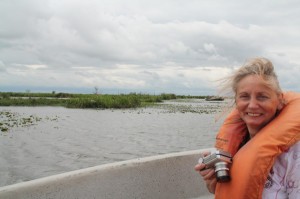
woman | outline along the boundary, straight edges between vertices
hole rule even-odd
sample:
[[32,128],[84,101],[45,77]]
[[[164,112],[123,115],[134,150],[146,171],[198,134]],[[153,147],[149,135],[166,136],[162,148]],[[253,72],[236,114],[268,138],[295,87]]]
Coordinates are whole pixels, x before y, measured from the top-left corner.
[[[288,141],[284,142],[292,145],[289,149],[277,150],[281,145],[280,141],[284,135],[285,131],[280,135],[274,133],[279,127],[278,123],[273,124],[276,117],[282,114],[280,110],[285,109],[285,115],[289,114],[286,108],[286,104],[285,100],[289,98],[281,91],[272,63],[268,60],[263,58],[257,58],[252,60],[239,69],[229,80],[230,85],[235,95],[236,114],[245,126],[245,136],[243,136],[239,146],[236,150],[229,151],[235,154],[237,150],[241,154],[234,155],[232,169],[237,173],[245,168],[238,168],[237,164],[243,164],[241,156],[247,156],[251,150],[260,150],[260,146],[266,147],[260,151],[267,151],[273,146],[275,153],[271,155],[265,155],[258,158],[257,162],[262,161],[274,163],[272,168],[267,167],[261,168],[261,164],[255,165],[251,168],[259,170],[266,170],[268,176],[257,175],[252,178],[246,179],[251,183],[245,184],[243,179],[239,179],[238,173],[233,177],[234,182],[226,184],[217,183],[213,169],[202,170],[206,166],[200,163],[194,167],[197,170],[206,182],[209,191],[216,194],[216,198],[225,198],[226,193],[232,198],[300,198],[300,161],[299,122],[297,124],[294,132],[287,132],[293,136],[293,142]],[[240,192],[236,193],[233,191],[239,186],[239,182],[243,186],[260,186],[259,188],[255,187],[248,194],[246,188]],[[260,183],[261,180],[252,184],[250,179],[261,178],[264,180],[264,184]],[[272,143],[267,145],[260,145],[259,139],[266,143]],[[269,141],[274,135],[279,142],[273,141]],[[289,107],[295,108],[299,110],[300,106],[289,105]],[[267,135],[271,130],[270,137],[261,137]],[[287,129],[283,127],[283,132]],[[277,147],[275,143],[280,143]],[[210,153],[205,153],[204,157]],[[252,172],[248,168],[249,174]],[[259,152],[256,156],[260,156]],[[254,158],[252,162],[256,161]]]

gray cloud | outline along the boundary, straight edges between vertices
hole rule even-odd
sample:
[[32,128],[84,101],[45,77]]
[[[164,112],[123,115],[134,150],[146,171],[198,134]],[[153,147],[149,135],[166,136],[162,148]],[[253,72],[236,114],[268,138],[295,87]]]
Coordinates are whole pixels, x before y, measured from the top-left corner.
[[64,0],[29,0],[25,2],[20,0],[2,0],[0,4],[0,61],[1,85],[28,85],[28,87],[39,84],[56,87],[63,85],[67,87],[91,87],[96,86],[108,88],[149,89],[158,89],[165,90],[177,88],[191,90],[200,89],[214,91],[214,80],[230,72],[233,68],[242,64],[247,58],[255,56],[264,56],[270,58],[278,68],[278,73],[284,83],[283,87],[299,90],[297,79],[289,79],[290,83],[285,82],[287,69],[292,70],[294,75],[299,75],[299,68],[300,60],[298,55],[299,49],[299,17],[297,11],[300,5],[297,1],[265,1],[261,2],[245,1],[195,1],[172,0],[160,1],[150,0],[138,1],[104,0],[100,1]]

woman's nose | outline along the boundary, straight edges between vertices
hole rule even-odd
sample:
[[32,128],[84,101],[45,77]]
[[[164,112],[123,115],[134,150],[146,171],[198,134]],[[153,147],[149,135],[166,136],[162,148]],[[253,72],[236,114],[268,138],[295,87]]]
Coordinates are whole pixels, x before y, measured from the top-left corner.
[[248,106],[250,108],[257,108],[258,106],[258,101],[254,98],[250,98],[250,100]]

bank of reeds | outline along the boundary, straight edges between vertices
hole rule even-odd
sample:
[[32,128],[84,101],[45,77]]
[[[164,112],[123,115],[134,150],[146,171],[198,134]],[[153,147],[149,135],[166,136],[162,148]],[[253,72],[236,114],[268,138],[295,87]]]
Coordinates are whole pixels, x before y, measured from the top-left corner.
[[66,101],[66,105],[65,106],[69,108],[135,108],[140,106],[141,104],[141,99],[134,95],[98,95],[100,96],[95,96],[76,98],[72,98]]
[[51,93],[26,93],[0,92],[0,106],[61,106],[69,108],[134,108],[147,105],[147,104],[152,103],[162,102],[164,100],[176,99],[176,94],[169,94],[153,95],[132,93],[128,94],[114,95],[103,95],[89,94],[85,94]]

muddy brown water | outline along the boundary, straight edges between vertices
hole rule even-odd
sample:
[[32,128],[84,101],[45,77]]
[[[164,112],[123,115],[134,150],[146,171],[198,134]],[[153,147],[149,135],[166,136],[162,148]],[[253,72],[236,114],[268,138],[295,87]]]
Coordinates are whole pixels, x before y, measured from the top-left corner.
[[[13,113],[15,118],[19,121],[18,125],[11,125],[8,131],[0,132],[0,186],[2,186],[83,168],[119,161],[168,153],[199,149],[212,147],[216,133],[221,123],[221,119],[216,121],[216,115],[220,114],[222,102],[209,102],[194,99],[192,100],[181,100],[167,101],[160,105],[146,108],[114,110],[70,109],[59,107],[0,107],[0,112],[6,112]],[[33,117],[34,121],[27,125],[21,118]],[[8,122],[8,118],[1,116],[0,122]]]

